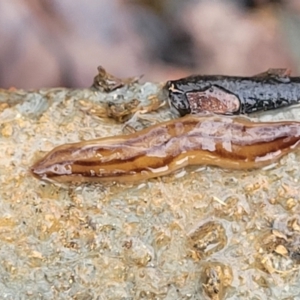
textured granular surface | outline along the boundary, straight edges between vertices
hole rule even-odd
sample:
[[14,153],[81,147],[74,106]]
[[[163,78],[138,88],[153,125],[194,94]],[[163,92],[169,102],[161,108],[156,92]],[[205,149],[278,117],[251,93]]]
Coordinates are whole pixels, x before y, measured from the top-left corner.
[[[100,117],[96,114],[109,101],[128,101],[136,97],[143,104],[148,104],[148,96],[157,93],[159,86],[150,83],[125,87],[108,94],[87,90],[56,89],[33,91],[0,91],[0,261],[0,299],[198,299],[296,299],[300,297],[299,278],[300,246],[299,190],[300,174],[299,164],[300,158],[299,151],[286,155],[277,163],[265,169],[249,171],[234,171],[210,167],[187,168],[171,175],[134,184],[104,184],[56,185],[40,181],[33,177],[29,171],[31,165],[54,147],[62,144],[124,133],[124,126],[111,119]],[[150,114],[135,115],[129,127],[139,128],[174,117],[168,109],[164,108]],[[288,109],[257,115],[258,120],[300,119],[300,108],[296,106]]]

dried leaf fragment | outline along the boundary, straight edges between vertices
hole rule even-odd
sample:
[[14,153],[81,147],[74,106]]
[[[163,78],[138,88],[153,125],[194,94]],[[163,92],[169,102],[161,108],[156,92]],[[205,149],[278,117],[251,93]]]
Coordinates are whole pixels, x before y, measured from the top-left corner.
[[282,245],[277,245],[275,249],[275,251],[276,253],[281,255],[283,256],[287,256],[288,254],[288,250]]
[[108,93],[122,87],[126,85],[131,85],[129,84],[137,83],[141,77],[141,76],[137,77],[133,77],[122,79],[116,77],[106,72],[106,71],[102,66],[98,66],[98,74],[94,77],[94,81],[92,87],[93,88],[102,92],[104,92]]

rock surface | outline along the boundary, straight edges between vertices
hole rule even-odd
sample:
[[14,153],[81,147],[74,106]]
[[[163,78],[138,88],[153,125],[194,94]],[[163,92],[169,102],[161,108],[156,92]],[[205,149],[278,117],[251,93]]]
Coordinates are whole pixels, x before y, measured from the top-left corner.
[[[279,163],[264,170],[242,171],[230,171],[212,167],[189,168],[172,175],[130,185],[111,185],[89,184],[59,186],[37,180],[29,172],[30,166],[40,157],[57,145],[76,141],[120,134],[125,126],[111,119],[100,117],[96,114],[98,108],[113,100],[126,101],[136,98],[143,104],[148,103],[148,98],[159,90],[160,86],[152,83],[134,84],[129,87],[123,87],[108,94],[90,90],[49,89],[32,91],[0,90],[0,261],[0,297],[7,299],[199,299],[205,296],[214,299],[287,298],[299,295],[299,237],[300,231],[299,208],[300,157],[299,151],[285,156]],[[300,119],[300,107],[296,107],[257,115],[260,120]],[[175,117],[166,107],[148,115],[143,115],[141,126]]]

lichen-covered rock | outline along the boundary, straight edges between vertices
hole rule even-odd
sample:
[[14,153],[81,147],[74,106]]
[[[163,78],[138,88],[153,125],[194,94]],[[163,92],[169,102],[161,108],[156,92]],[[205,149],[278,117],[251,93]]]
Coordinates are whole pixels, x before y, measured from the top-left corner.
[[[149,106],[149,97],[156,94],[162,85],[134,83],[106,94],[99,91],[56,89],[31,91],[0,91],[0,258],[0,293],[2,298],[15,299],[22,298],[35,299],[43,295],[43,299],[95,299],[174,299],[199,299],[203,294],[203,287],[210,282],[203,274],[227,274],[224,269],[205,273],[203,262],[215,261],[221,266],[230,266],[233,280],[226,281],[227,299],[259,297],[263,299],[272,292],[272,300],[299,294],[298,249],[298,237],[288,243],[276,236],[272,258],[266,247],[257,247],[266,229],[281,216],[291,221],[299,209],[300,151],[286,156],[276,164],[265,170],[241,171],[230,171],[212,167],[188,168],[183,172],[134,184],[88,184],[59,186],[37,180],[29,171],[30,166],[48,151],[61,144],[124,133],[124,125],[97,113],[115,99],[129,101],[136,97],[142,106]],[[148,114],[134,115],[127,125],[138,128],[175,117],[165,106]],[[300,119],[300,107],[291,107],[286,109],[256,116],[263,120]],[[289,274],[274,271],[272,275],[256,262],[258,258],[265,259],[264,266],[269,266],[267,259],[271,259],[275,270],[283,262],[289,261],[288,270],[294,270]],[[284,248],[293,253],[290,260]],[[298,230],[298,225],[293,223],[294,232]]]

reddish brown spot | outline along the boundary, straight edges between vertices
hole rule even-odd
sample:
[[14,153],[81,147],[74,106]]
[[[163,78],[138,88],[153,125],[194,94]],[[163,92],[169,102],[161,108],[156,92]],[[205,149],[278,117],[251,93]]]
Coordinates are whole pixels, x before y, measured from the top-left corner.
[[204,91],[200,91],[190,92],[186,94],[188,100],[190,104],[191,114],[199,113],[205,111],[216,113],[225,114],[231,114],[238,111],[240,107],[240,102],[237,96],[233,94],[227,92],[217,87],[212,87]]

